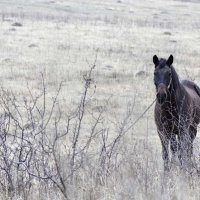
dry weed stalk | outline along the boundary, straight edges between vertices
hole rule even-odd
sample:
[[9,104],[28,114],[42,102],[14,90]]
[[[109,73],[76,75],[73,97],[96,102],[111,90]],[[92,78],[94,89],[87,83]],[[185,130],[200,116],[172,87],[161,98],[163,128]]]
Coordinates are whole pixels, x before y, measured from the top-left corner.
[[[1,188],[8,193],[11,197],[17,194],[22,195],[24,199],[27,199],[32,188],[36,182],[46,185],[50,185],[62,193],[65,199],[71,199],[72,197],[70,189],[70,185],[75,184],[77,176],[79,170],[83,170],[89,169],[93,174],[96,169],[96,181],[100,178],[109,176],[110,173],[117,165],[113,168],[115,159],[118,154],[117,145],[126,130],[127,125],[130,121],[130,117],[133,109],[129,110],[128,115],[118,128],[118,134],[112,141],[108,140],[109,129],[104,127],[102,123],[104,119],[103,115],[104,109],[98,109],[95,113],[89,109],[91,102],[96,90],[96,86],[92,88],[93,80],[92,73],[96,64],[96,58],[94,63],[90,68],[87,74],[83,75],[84,86],[80,101],[78,105],[72,112],[68,113],[60,107],[59,95],[64,84],[61,82],[50,104],[48,97],[48,92],[43,73],[41,77],[42,81],[41,91],[38,95],[34,95],[27,83],[27,87],[29,95],[20,100],[14,93],[1,88],[0,95],[0,105],[2,109],[0,119],[0,168],[1,170],[0,183]],[[99,148],[95,150],[95,156],[99,157],[97,166],[93,166],[88,160],[94,149],[94,142],[100,138],[102,142]],[[88,126],[86,120],[88,114],[92,119],[92,123]]]

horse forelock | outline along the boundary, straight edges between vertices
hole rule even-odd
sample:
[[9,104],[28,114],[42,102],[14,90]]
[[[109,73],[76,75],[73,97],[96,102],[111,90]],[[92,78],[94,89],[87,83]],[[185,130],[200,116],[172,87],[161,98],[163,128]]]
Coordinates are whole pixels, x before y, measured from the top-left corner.
[[159,61],[159,66],[160,68],[164,68],[166,64],[166,59],[161,58]]

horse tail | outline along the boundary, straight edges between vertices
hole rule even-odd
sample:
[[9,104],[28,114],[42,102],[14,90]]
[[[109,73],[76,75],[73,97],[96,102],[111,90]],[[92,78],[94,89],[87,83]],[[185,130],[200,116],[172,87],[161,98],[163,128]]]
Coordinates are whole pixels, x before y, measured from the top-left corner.
[[200,98],[200,89],[195,83],[194,85],[194,89],[195,91],[198,95]]

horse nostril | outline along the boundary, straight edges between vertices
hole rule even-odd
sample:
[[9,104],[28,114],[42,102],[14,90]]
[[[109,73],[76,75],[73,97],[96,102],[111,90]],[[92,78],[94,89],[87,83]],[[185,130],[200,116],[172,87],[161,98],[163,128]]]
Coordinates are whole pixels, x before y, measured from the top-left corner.
[[165,93],[162,95],[165,100],[167,96],[167,95]]
[[164,92],[163,94],[157,93],[157,96],[156,94],[158,102],[162,104],[162,102],[163,104],[166,99],[167,96]]

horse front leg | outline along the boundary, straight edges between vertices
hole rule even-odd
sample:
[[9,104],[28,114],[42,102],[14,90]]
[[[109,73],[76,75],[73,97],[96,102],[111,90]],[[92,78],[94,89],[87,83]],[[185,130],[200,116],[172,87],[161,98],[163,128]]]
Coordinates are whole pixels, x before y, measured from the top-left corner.
[[161,136],[160,139],[161,139],[162,149],[162,156],[164,164],[164,170],[165,172],[170,170],[169,163],[169,139],[167,137],[163,136]]
[[176,159],[178,150],[178,144],[176,136],[176,133],[172,133],[170,140],[170,147],[172,156],[171,161],[172,164],[175,164],[176,163]]

